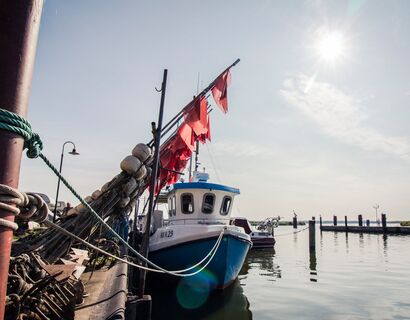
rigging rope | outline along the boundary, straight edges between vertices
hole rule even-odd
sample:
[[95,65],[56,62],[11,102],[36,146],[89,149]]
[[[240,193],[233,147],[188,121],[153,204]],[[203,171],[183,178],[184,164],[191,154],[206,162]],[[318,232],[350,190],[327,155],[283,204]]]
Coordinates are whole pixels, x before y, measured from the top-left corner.
[[[136,250],[125,240],[104,221],[104,220],[76,191],[60,173],[54,165],[50,162],[46,156],[42,154],[43,144],[39,135],[33,132],[30,123],[22,117],[9,111],[0,108],[0,129],[15,133],[23,137],[25,141],[24,145],[24,149],[28,149],[27,154],[28,158],[35,158],[40,157],[51,170],[60,178],[63,183],[72,193],[104,226],[110,232],[124,245],[139,258],[154,267],[163,272],[176,275],[189,271],[195,268],[207,259],[212,254],[211,261],[217,250],[212,253],[212,251],[216,246],[219,247],[225,229],[222,230],[217,242],[214,247],[200,262],[186,269],[169,271],[157,265],[145,257]],[[0,223],[4,226],[11,222],[1,218]],[[16,228],[16,225],[12,221],[10,227]],[[210,261],[206,264],[208,265]]]

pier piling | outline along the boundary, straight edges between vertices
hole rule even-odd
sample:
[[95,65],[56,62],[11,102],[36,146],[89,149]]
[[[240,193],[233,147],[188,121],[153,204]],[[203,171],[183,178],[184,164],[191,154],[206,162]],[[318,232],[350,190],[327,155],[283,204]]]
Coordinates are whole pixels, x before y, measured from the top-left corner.
[[382,212],[381,217],[382,223],[382,227],[385,233],[387,225],[386,214],[383,214]]
[[295,215],[293,218],[293,228],[296,229],[297,229],[297,218]]
[[348,229],[348,221],[347,216],[344,217],[346,232]]
[[[26,0],[22,1],[8,0],[1,0],[0,6],[0,108],[10,111],[24,117],[26,116],[38,35],[43,4],[43,0]],[[0,163],[0,183],[18,189],[20,170],[20,166],[24,140],[20,135],[4,130],[0,130],[0,148],[1,152]],[[0,319],[4,318],[5,305],[11,246],[14,231],[4,223],[0,228]],[[14,215],[8,210],[0,209],[0,218],[14,223]]]
[[142,299],[137,296],[133,296],[128,300],[127,305],[127,312],[126,319],[130,319],[135,320],[135,319],[142,320],[149,320],[151,319],[152,309],[152,299],[150,295],[143,295]]
[[358,215],[358,223],[360,227],[363,226],[363,222],[362,215]]
[[309,220],[309,250],[311,253],[315,251],[315,220],[313,219],[311,220]]
[[336,226],[337,226],[337,216],[334,215],[333,218],[333,225]]
[[322,230],[322,216],[320,216],[320,230]]

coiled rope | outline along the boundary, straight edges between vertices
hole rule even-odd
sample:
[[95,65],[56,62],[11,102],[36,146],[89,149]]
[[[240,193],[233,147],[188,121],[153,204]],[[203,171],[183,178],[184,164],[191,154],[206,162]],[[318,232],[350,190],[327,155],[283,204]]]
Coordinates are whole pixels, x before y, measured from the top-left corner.
[[[201,261],[188,268],[180,270],[167,270],[157,265],[145,257],[137,251],[101,218],[98,214],[75,190],[59,172],[55,166],[48,160],[46,156],[42,154],[43,144],[39,135],[33,132],[30,123],[22,117],[9,111],[0,108],[0,128],[17,134],[24,138],[24,149],[28,149],[26,155],[30,158],[35,158],[40,157],[49,168],[60,178],[63,183],[72,193],[102,224],[106,229],[110,232],[124,245],[141,260],[165,273],[181,276],[186,276],[183,273],[191,270],[195,268],[205,261],[210,255],[211,257],[210,262],[215,254],[224,234],[224,229],[222,230],[217,242],[215,245],[216,249],[214,252],[210,251]],[[11,222],[2,218],[3,225]],[[15,225],[12,221],[12,227],[14,231]]]
[[[0,184],[0,208],[6,210],[10,212],[15,216],[19,216],[24,219],[30,219],[36,222],[41,222],[46,219],[48,214],[48,210],[47,206],[43,200],[40,196],[34,193],[27,193],[21,192],[13,188],[6,185]],[[0,225],[11,229],[15,232],[18,228],[18,224],[14,222],[1,218],[0,219]]]

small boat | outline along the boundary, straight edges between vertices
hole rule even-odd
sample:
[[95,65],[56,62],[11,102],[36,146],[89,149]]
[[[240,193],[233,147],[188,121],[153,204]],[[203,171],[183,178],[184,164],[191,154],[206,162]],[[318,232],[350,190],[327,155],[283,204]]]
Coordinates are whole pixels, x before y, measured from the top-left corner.
[[[172,185],[166,194],[169,220],[162,221],[162,212],[156,211],[153,217],[153,233],[150,238],[149,247],[149,259],[159,266],[167,270],[184,270],[196,265],[209,255],[208,259],[194,268],[184,273],[192,273],[206,265],[206,267],[194,276],[190,276],[191,283],[211,290],[218,289],[223,289],[232,284],[237,277],[241,269],[252,243],[248,234],[244,232],[243,228],[229,224],[234,197],[240,193],[239,189],[207,182],[209,176],[205,173],[194,173],[194,182],[179,182]],[[175,276],[166,274],[167,278],[181,279]],[[214,254],[208,254],[216,247]]]
[[240,218],[236,217],[231,219],[230,224],[237,226],[242,227],[248,235],[250,235],[253,244],[252,248],[273,248],[275,244],[275,239],[273,235],[273,228],[277,227],[278,223],[278,218],[268,218],[258,225],[257,229],[251,226],[250,222],[245,218]]

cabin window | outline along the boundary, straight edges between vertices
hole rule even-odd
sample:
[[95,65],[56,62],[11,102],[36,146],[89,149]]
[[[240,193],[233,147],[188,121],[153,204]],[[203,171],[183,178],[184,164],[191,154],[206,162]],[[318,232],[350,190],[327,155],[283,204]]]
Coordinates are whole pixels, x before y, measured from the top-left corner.
[[168,216],[171,217],[173,213],[173,209],[172,204],[173,206],[172,200],[172,196],[170,199],[169,197],[168,204]]
[[169,198],[169,212],[168,210],[169,217],[174,216],[172,215],[176,215],[176,207],[175,196],[173,196]]
[[202,211],[203,213],[210,214],[213,212],[215,200],[215,195],[211,193],[207,193],[203,196]]
[[172,196],[171,199],[171,203],[172,209],[171,214],[175,216],[176,216],[176,200],[175,196]]
[[186,214],[190,214],[194,212],[194,206],[193,199],[193,195],[189,193],[186,193],[181,195],[181,209],[182,213]]
[[222,201],[222,203],[220,213],[222,215],[227,215],[230,209],[231,204],[232,202],[232,198],[227,196],[225,196]]

